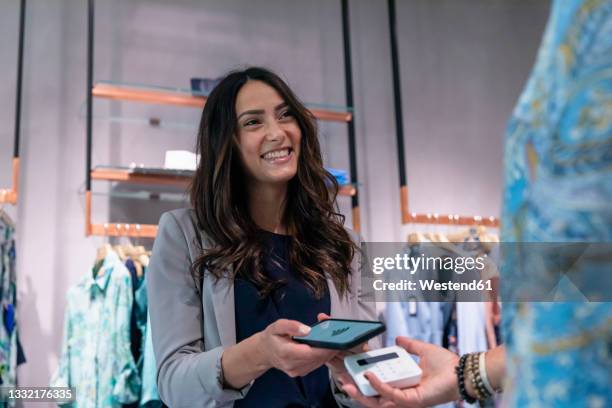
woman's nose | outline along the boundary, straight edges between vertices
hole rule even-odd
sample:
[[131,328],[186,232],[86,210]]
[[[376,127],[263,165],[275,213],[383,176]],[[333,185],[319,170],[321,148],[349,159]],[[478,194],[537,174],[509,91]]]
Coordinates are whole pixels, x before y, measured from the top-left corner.
[[281,139],[284,138],[285,134],[284,130],[279,125],[276,120],[271,120],[268,124],[267,128],[266,137],[269,141],[283,140]]

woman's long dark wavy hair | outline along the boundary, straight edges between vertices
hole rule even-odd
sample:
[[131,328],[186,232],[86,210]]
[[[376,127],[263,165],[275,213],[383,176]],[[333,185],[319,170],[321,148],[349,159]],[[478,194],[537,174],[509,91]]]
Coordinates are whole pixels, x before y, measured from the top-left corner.
[[326,273],[330,276],[341,296],[348,292],[351,260],[358,249],[343,226],[344,216],[336,210],[335,201],[338,191],[338,184],[333,176],[324,169],[314,116],[300,101],[284,81],[271,71],[258,67],[251,67],[245,70],[231,72],[217,85],[209,96],[201,117],[197,146],[201,158],[191,186],[191,202],[196,214],[198,223],[207,241],[201,255],[191,267],[196,282],[201,282],[204,273],[210,273],[217,279],[223,277],[248,279],[256,285],[261,296],[267,296],[281,283],[270,280],[263,270],[264,245],[260,231],[250,216],[246,186],[247,178],[241,162],[237,140],[237,116],[235,105],[238,92],[248,80],[262,81],[276,90],[285,102],[298,124],[302,135],[296,176],[289,181],[283,219],[291,239],[288,250],[290,265],[317,297],[323,296],[327,288]]

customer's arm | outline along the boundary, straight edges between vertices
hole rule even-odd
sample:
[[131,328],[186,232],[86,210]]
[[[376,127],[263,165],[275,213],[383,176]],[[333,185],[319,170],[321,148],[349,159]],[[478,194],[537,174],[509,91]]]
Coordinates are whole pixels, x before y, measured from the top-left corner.
[[[423,372],[420,383],[415,387],[403,389],[395,388],[383,383],[372,374],[367,377],[373,387],[379,392],[380,396],[371,398],[363,396],[359,391],[348,374],[341,375],[339,379],[346,384],[343,388],[351,397],[367,407],[378,407],[382,406],[399,407],[427,407],[453,401],[460,399],[457,377],[454,370],[459,360],[457,355],[441,347],[404,337],[398,337],[396,341],[398,345],[404,348],[410,353],[419,356],[419,365]],[[500,389],[502,384],[505,370],[505,346],[499,346],[486,353],[486,369],[489,382],[494,389]],[[476,396],[475,392],[470,381],[465,381],[466,391],[471,396]]]

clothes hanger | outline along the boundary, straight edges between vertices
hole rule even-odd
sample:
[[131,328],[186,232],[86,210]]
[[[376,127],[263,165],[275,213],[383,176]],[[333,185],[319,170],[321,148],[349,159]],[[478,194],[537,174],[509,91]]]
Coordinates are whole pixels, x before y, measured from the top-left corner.
[[[113,252],[112,246],[107,242],[98,248],[94,265],[92,269],[93,278],[95,279],[101,271],[102,264],[103,266],[104,261],[109,254]],[[107,230],[108,228],[108,224],[104,223],[104,229]],[[102,269],[102,275],[103,277],[104,272]]]
[[429,223],[426,228],[428,231],[424,234],[426,239],[430,241],[431,242],[437,242],[437,233],[433,224],[434,223]]
[[114,251],[119,257],[122,262],[125,262],[128,258],[124,249],[122,245],[117,245],[113,246],[113,248]]
[[434,233],[435,241],[433,242],[439,242],[437,243],[445,242],[449,242],[446,236],[446,234],[442,233],[441,228],[442,230],[442,226],[440,223],[440,219],[438,213],[434,214],[434,218],[436,222],[436,232]]
[[454,242],[454,243],[458,242],[462,242],[470,238],[471,234],[470,230],[469,228],[450,234],[448,234],[446,238],[450,242]]
[[102,266],[108,254],[113,251],[111,245],[107,243],[102,246],[98,248],[95,261],[92,270],[93,279],[103,276],[105,270],[102,270]]
[[109,254],[114,251],[112,247],[109,243],[105,243],[105,244],[98,248],[97,253],[96,259],[96,263],[100,261],[104,261],[108,254]]
[[150,259],[149,260],[149,256],[145,253],[140,255],[139,254],[138,260],[143,267],[148,268]]
[[[407,236],[407,242],[410,244],[418,244],[426,241],[426,239],[422,233],[418,231],[413,231],[415,232],[410,232]],[[416,217],[416,213],[412,213],[412,218]],[[411,223],[408,225],[413,226],[417,225],[418,224]]]

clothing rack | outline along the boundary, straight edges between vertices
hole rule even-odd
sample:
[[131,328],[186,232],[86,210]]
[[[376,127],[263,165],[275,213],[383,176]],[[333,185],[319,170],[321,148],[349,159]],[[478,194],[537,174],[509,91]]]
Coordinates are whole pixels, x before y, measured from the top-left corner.
[[19,40],[18,48],[17,69],[16,101],[15,114],[14,139],[14,146],[12,162],[12,187],[9,189],[0,189],[0,204],[8,204],[17,205],[18,193],[19,171],[20,166],[19,157],[19,149],[21,126],[22,79],[23,75],[23,58],[25,30],[25,20],[26,0],[21,0],[20,5]]
[[[93,97],[100,98],[147,103],[164,104],[202,108],[207,100],[205,96],[187,94],[175,89],[149,89],[145,86],[118,84],[94,84],[93,80],[95,0],[88,0],[87,69],[86,132],[86,155],[85,230],[86,235],[117,236],[155,238],[157,233],[157,225],[114,223],[92,224],[92,197],[91,188],[92,180],[104,180],[113,182],[132,183],[144,182],[148,184],[184,186],[188,184],[189,180],[149,176],[149,177],[138,176],[119,171],[111,172],[92,169],[92,143]],[[353,120],[354,113],[350,109],[353,103],[353,87],[350,44],[349,11],[348,0],[342,0],[342,14],[346,99],[348,108],[340,110],[329,110],[317,108],[309,109],[318,120],[344,122],[348,123],[348,144],[351,178],[350,184],[341,185],[337,195],[350,196],[352,200],[352,210],[353,228],[358,232],[360,228],[359,199],[358,199],[355,130]]]
[[468,226],[473,226],[480,225],[494,227],[499,227],[499,220],[495,217],[472,216],[448,214],[424,213],[409,212],[409,198],[406,177],[405,152],[405,145],[403,125],[400,72],[397,39],[396,8],[395,0],[388,0],[388,10],[390,33],[390,42],[392,65],[392,74],[394,94],[395,119],[398,165],[400,188],[400,204],[402,224],[430,224]]
[[487,217],[483,217],[478,215],[474,216],[454,215],[431,213],[421,214],[412,212],[407,214],[407,219],[403,224],[424,224],[445,225],[468,226],[478,226],[480,225],[490,227],[499,227],[499,219],[493,216]]

